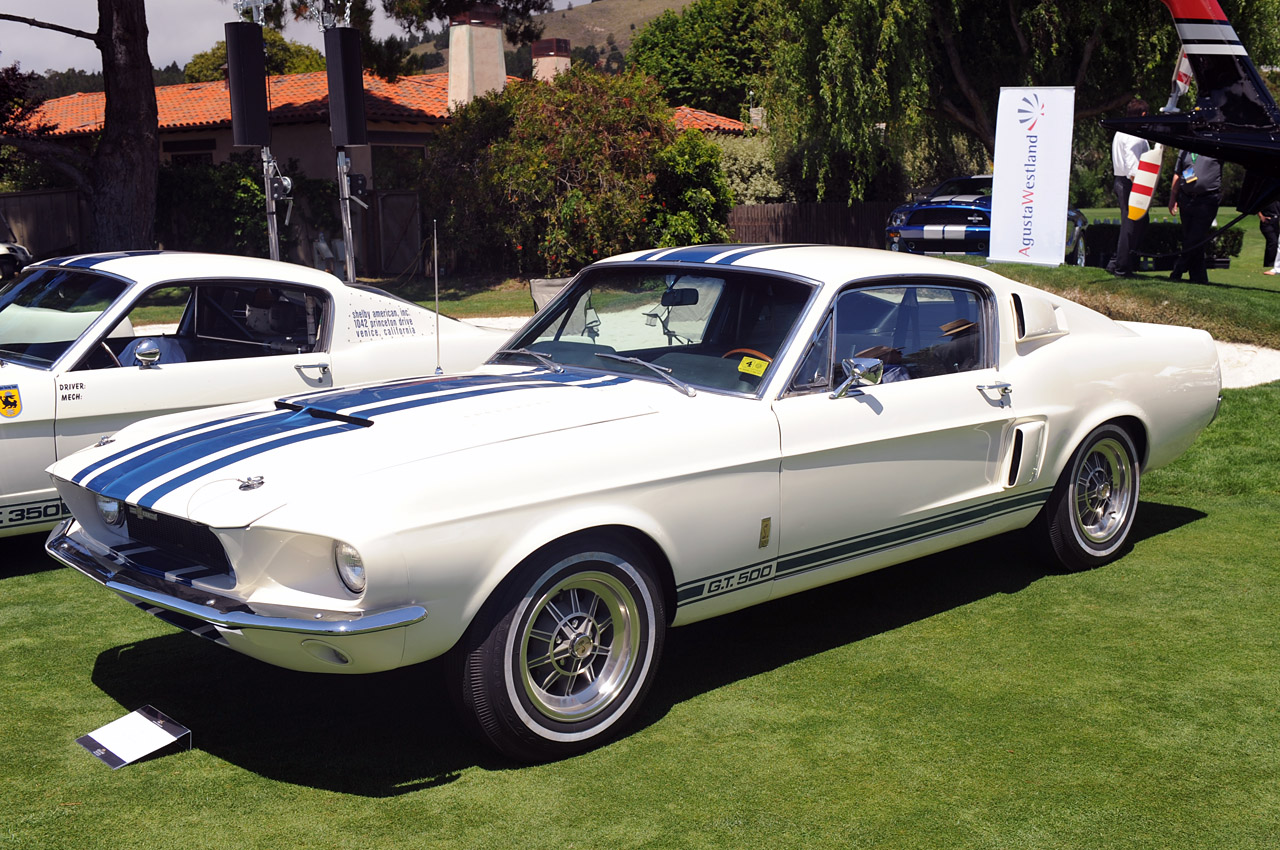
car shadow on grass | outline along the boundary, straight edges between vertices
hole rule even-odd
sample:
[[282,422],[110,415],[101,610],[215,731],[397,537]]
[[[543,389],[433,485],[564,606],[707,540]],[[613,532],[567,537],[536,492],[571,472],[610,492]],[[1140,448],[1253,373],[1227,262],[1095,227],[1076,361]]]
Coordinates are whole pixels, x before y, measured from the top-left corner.
[[458,778],[463,769],[474,766],[498,769],[508,766],[469,736],[453,711],[438,661],[384,673],[355,676],[304,673],[277,668],[181,632],[107,650],[98,656],[91,679],[127,711],[149,703],[192,730],[194,748],[272,780],[367,797],[389,797],[447,784]]
[[59,569],[63,567],[44,551],[44,544],[48,536],[48,532],[39,532],[13,536],[3,541],[3,557],[0,557],[0,579],[29,575],[54,569]]
[[[278,669],[181,632],[107,650],[97,657],[92,681],[128,711],[149,703],[193,730],[194,747],[246,770],[277,781],[368,797],[390,797],[448,784],[470,767],[498,770],[514,767],[471,736],[454,712],[445,689],[445,664],[439,660],[390,672],[359,676],[310,674]],[[996,595],[1017,593],[1055,570],[1032,549],[1025,535],[1015,532],[670,631],[657,680],[631,732],[660,721],[676,704],[731,683]],[[1142,540],[1204,517],[1203,513],[1176,506],[1143,503],[1135,536]]]

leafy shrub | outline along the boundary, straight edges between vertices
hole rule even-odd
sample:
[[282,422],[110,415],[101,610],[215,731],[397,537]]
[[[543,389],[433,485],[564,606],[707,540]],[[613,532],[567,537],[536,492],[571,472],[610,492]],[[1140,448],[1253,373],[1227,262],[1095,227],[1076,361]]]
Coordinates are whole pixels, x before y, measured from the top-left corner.
[[[1172,221],[1166,222],[1150,222],[1138,251],[1143,255],[1177,255],[1183,247],[1181,223]],[[1096,221],[1087,226],[1086,243],[1092,251],[1108,254],[1113,253],[1118,240],[1120,224],[1107,221]],[[1215,237],[1206,248],[1206,256],[1212,260],[1239,256],[1243,243],[1243,231],[1236,226]],[[1167,261],[1158,265],[1172,267],[1172,259],[1165,256]]]
[[634,72],[608,76],[576,64],[551,82],[523,81],[457,109],[450,125],[431,144],[427,215],[440,221],[442,234],[458,264],[469,271],[501,271],[549,277],[562,277],[599,258],[637,248],[724,239],[731,198],[716,149],[699,133],[677,134],[655,82]]

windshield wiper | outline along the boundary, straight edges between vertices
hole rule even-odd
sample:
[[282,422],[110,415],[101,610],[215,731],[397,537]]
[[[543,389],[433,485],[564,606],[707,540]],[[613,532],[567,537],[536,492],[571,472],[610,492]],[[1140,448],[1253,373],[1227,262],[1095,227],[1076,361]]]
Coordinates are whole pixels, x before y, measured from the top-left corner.
[[501,355],[523,355],[528,356],[536,360],[544,367],[555,373],[564,373],[564,367],[553,359],[545,354],[526,348],[516,348],[514,349],[502,349],[497,351],[496,354]]
[[649,369],[660,376],[689,397],[694,397],[697,393],[693,388],[673,376],[670,368],[651,363],[636,357],[631,357],[608,353],[597,352],[595,356],[639,366]]

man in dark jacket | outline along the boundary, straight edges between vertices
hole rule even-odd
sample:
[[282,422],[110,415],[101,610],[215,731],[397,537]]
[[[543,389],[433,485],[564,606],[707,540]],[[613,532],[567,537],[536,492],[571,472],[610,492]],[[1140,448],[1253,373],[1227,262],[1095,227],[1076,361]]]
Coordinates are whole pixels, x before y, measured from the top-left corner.
[[1276,269],[1277,249],[1280,245],[1280,200],[1273,200],[1262,208],[1258,213],[1260,230],[1265,242],[1263,263],[1265,274],[1273,275],[1277,273]]
[[1169,279],[1178,280],[1185,270],[1191,283],[1208,284],[1205,257],[1205,243],[1219,206],[1221,190],[1221,165],[1219,161],[1205,155],[1182,151],[1176,161],[1169,206],[1171,213],[1180,214],[1183,234],[1183,250]]

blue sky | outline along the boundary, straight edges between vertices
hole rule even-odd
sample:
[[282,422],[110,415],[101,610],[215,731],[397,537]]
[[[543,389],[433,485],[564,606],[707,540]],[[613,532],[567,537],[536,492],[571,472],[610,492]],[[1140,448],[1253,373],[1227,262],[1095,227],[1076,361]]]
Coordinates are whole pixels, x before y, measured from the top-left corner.
[[[224,37],[222,24],[235,18],[232,2],[219,0],[147,0],[149,50],[154,67],[164,67],[175,61],[181,68],[196,53],[207,50]],[[0,67],[19,62],[23,70],[43,73],[48,70],[62,71],[72,67],[84,70],[101,70],[100,55],[91,41],[6,21],[0,21]],[[0,10],[84,31],[97,29],[97,4],[95,0],[0,0]],[[322,49],[323,37],[318,25],[310,22],[296,22],[288,25],[285,31],[286,38]],[[383,19],[375,27],[375,33],[383,37],[401,32],[391,21]]]
[[[154,67],[165,67],[175,61],[181,68],[197,53],[210,49],[215,42],[223,39],[223,24],[236,18],[231,0],[147,0],[149,50]],[[101,55],[90,41],[7,21],[0,21],[0,67],[19,62],[23,70],[43,73],[47,70],[63,71],[72,68],[92,71],[101,70]],[[91,0],[0,0],[0,10],[84,31],[97,29],[97,1]],[[285,37],[323,50],[323,35],[318,25],[310,22],[291,22],[285,29]],[[400,28],[381,14],[381,3],[374,3],[379,17],[375,20],[374,34],[384,38],[393,34],[404,35]],[[564,8],[570,0],[554,0],[553,8]]]

